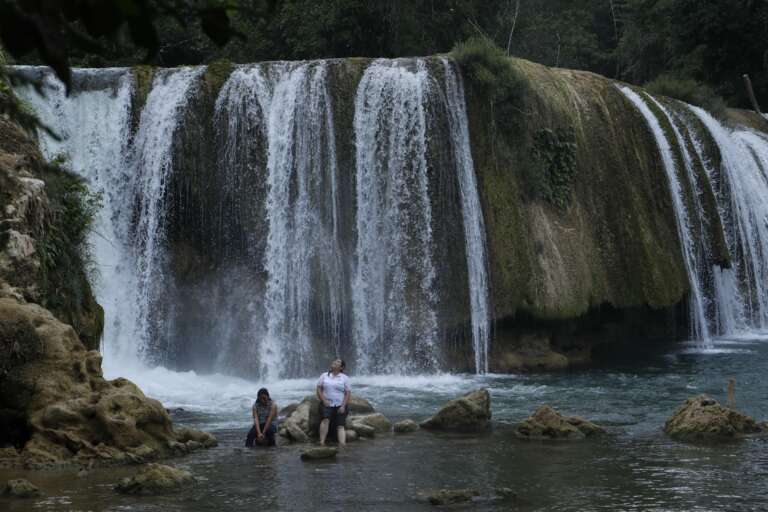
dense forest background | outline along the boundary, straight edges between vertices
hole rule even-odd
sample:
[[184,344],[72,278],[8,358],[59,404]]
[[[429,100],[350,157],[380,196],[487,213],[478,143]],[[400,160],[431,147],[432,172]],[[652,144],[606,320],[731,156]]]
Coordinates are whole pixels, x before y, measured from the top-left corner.
[[[163,5],[167,8],[150,10],[158,41],[156,50],[147,59],[146,44],[135,44],[137,32],[131,24],[98,40],[101,50],[95,51],[76,29],[89,16],[80,16],[66,32],[70,63],[77,66],[133,65],[143,62],[164,66],[204,63],[223,58],[238,62],[339,57],[398,57],[449,52],[458,42],[475,37],[486,38],[509,54],[553,66],[587,70],[640,85],[652,84],[677,97],[690,95],[692,91],[720,96],[731,106],[750,107],[742,75],[750,74],[760,104],[768,109],[768,0],[238,0],[206,1],[194,0],[128,0],[122,4]],[[222,5],[228,14],[227,29],[237,36],[217,41],[215,24],[223,21],[199,16],[201,6]]]

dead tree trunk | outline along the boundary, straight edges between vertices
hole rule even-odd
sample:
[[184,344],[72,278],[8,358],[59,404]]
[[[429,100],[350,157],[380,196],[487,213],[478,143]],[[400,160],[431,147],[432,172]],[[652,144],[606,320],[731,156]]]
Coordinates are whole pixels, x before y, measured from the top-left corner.
[[744,74],[743,77],[746,89],[754,110],[759,114],[762,115],[762,113],[756,98],[751,82],[750,78],[748,74]]

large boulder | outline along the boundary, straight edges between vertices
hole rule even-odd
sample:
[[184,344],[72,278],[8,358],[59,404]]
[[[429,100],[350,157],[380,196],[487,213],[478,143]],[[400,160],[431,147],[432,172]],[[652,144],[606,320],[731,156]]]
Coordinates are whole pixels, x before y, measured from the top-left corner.
[[478,431],[488,427],[491,419],[490,395],[486,388],[481,388],[450,401],[432,417],[422,422],[420,426],[425,429],[432,430],[459,431]]
[[570,417],[564,416],[546,404],[536,410],[534,414],[522,421],[515,429],[515,434],[517,438],[532,440],[580,440],[593,435],[604,433],[604,429],[593,423],[579,417]]
[[721,406],[717,401],[703,394],[687,399],[684,403],[665,424],[665,432],[671,436],[686,440],[728,439],[747,434],[757,433],[766,430],[764,425],[759,423],[752,418],[738,411]]
[[[284,416],[278,431],[281,436],[293,442],[306,442],[317,437],[321,419],[320,400],[314,395],[309,395],[297,404],[290,404],[280,411],[280,416]],[[348,426],[353,415],[364,415],[376,412],[369,401],[356,395],[352,395],[348,404],[350,417],[348,421]]]
[[157,464],[148,464],[143,467],[132,477],[127,477],[121,480],[113,489],[121,494],[144,495],[154,495],[177,491],[186,485],[191,484],[194,480],[191,473],[187,471],[167,465]]

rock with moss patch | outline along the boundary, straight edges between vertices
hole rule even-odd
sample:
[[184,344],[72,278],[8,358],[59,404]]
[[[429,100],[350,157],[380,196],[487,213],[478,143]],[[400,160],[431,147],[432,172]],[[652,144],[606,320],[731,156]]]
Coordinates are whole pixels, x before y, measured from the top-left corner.
[[666,433],[673,437],[685,440],[704,440],[727,439],[765,431],[765,427],[750,417],[738,411],[721,406],[717,401],[703,394],[687,399],[667,421],[664,428]]
[[143,467],[132,477],[123,478],[114,488],[115,491],[122,494],[141,495],[155,495],[178,491],[185,486],[194,482],[191,472],[171,466],[159,464],[148,464]]
[[326,447],[320,446],[318,447],[312,447],[305,450],[301,453],[301,459],[305,461],[314,460],[319,460],[328,459],[336,457],[338,450],[333,447]]
[[39,489],[29,481],[25,479],[14,479],[8,481],[1,495],[14,498],[31,498],[38,497],[42,494]]
[[515,429],[515,436],[521,439],[534,440],[581,440],[594,435],[604,433],[603,429],[597,425],[582,418],[564,416],[549,406],[544,404],[536,410],[534,414],[522,421]]
[[457,431],[465,432],[478,431],[488,428],[491,418],[490,395],[487,389],[481,388],[450,401],[432,417],[420,424],[421,428],[432,430]]

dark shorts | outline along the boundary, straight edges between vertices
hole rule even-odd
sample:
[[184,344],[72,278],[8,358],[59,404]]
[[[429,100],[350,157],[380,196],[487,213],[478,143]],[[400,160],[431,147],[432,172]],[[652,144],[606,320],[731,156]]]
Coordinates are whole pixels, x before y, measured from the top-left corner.
[[337,427],[346,427],[346,420],[348,412],[348,408],[345,408],[344,414],[339,412],[339,406],[326,406],[322,405],[321,407],[322,419],[330,419],[332,425],[334,425]]

